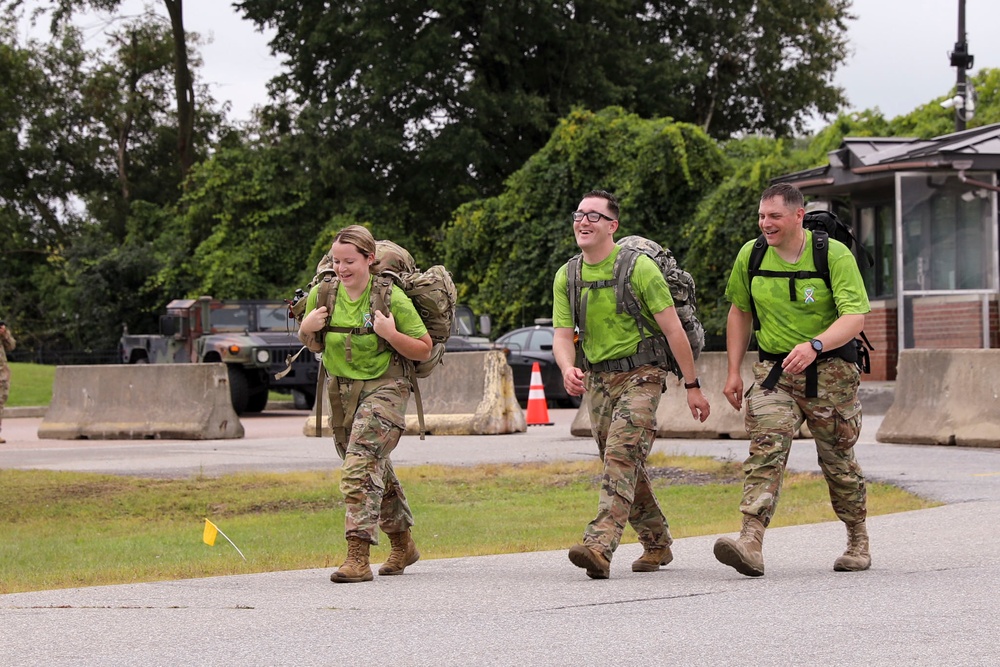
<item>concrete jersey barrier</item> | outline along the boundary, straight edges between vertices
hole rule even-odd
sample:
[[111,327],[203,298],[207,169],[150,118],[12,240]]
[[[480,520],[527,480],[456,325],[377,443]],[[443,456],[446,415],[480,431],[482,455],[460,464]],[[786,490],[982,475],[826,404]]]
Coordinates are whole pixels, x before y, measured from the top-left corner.
[[54,380],[52,400],[38,431],[39,439],[185,439],[198,440],[243,438],[244,428],[232,406],[226,365],[220,364],[168,364],[57,366]]
[[[419,380],[426,429],[430,435],[481,435],[525,432],[527,428],[525,416],[515,397],[511,370],[502,352],[497,350],[471,352],[449,352],[444,355],[442,364],[428,377]],[[406,434],[417,434],[419,429],[415,402],[411,396],[406,413]],[[329,422],[330,411],[328,393],[323,391],[323,436],[333,437]],[[308,436],[316,436],[316,422],[314,413],[305,422],[303,433]]]
[[899,356],[895,398],[876,434],[877,441],[886,443],[952,445],[971,447],[1000,447],[1000,349],[937,350],[903,350]]

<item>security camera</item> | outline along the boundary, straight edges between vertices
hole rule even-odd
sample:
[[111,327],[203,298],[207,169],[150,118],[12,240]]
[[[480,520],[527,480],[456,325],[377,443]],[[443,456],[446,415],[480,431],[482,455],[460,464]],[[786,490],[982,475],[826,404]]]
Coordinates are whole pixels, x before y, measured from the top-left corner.
[[940,103],[941,108],[949,109],[954,107],[958,109],[962,109],[965,105],[965,101],[963,97],[959,95],[947,99]]

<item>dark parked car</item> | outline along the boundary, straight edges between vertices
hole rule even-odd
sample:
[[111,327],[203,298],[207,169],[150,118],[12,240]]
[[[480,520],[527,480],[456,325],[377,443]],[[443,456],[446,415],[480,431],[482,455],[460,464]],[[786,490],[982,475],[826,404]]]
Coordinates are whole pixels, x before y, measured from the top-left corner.
[[508,362],[512,370],[516,398],[521,404],[526,405],[530,388],[530,382],[533,363],[538,361],[546,399],[550,405],[567,408],[578,408],[582,397],[568,395],[565,390],[561,373],[555,361],[552,347],[554,335],[554,327],[537,323],[536,325],[510,331],[497,339],[497,345],[507,350]]

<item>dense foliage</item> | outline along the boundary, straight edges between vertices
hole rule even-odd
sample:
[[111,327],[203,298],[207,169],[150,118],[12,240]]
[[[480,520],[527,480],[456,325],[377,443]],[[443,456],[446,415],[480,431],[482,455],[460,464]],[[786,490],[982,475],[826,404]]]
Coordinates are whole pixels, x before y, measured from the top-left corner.
[[[722,288],[738,245],[754,236],[756,198],[772,176],[821,164],[846,135],[930,137],[952,131],[954,117],[934,100],[900,118],[887,119],[876,109],[838,118],[814,137],[793,139],[813,113],[830,114],[844,102],[831,77],[844,56],[848,0],[802,3],[741,0],[584,0],[568,3],[443,0],[370,3],[246,0],[235,4],[248,20],[276,29],[273,47],[287,68],[271,86],[274,98],[249,122],[235,127],[199,81],[198,35],[184,32],[181,0],[161,0],[166,18],[152,11],[126,20],[115,16],[121,0],[41,0],[53,39],[25,41],[17,27],[24,10],[22,0],[0,0],[0,267],[0,317],[11,323],[23,356],[51,350],[111,350],[125,325],[134,333],[155,331],[157,317],[170,299],[210,294],[220,298],[285,296],[306,282],[337,228],[358,222],[409,247],[421,264],[444,262],[453,272],[463,299],[495,318],[497,332],[551,312],[551,275],[576,250],[567,216],[585,191],[597,186],[615,190],[623,203],[622,233],[641,233],[669,246],[698,281],[702,315],[711,333],[720,333],[725,318]],[[1000,70],[983,70],[971,79],[981,97],[972,126],[1000,121]],[[112,11],[107,47],[88,49],[71,23],[76,11]]]

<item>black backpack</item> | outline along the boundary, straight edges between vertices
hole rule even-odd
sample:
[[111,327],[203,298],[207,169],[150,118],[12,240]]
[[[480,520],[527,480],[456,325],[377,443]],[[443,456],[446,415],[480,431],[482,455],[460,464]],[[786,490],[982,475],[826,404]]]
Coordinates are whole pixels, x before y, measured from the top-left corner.
[[[858,245],[851,228],[829,211],[820,210],[806,213],[803,222],[803,228],[812,231],[814,271],[773,271],[760,268],[768,246],[764,234],[758,237],[750,254],[748,270],[751,284],[754,277],[788,278],[790,300],[794,301],[796,297],[795,279],[821,278],[832,291],[828,254],[830,237],[852,248]],[[875,350],[862,330],[860,337],[839,348],[822,353],[821,357],[838,356],[857,365],[861,372],[870,374],[870,359],[869,350]],[[754,331],[760,330],[761,326],[750,289],[750,302]],[[863,248],[867,268],[874,265],[874,257]],[[776,376],[761,386],[772,389],[777,380]],[[815,396],[815,386],[810,395]]]

